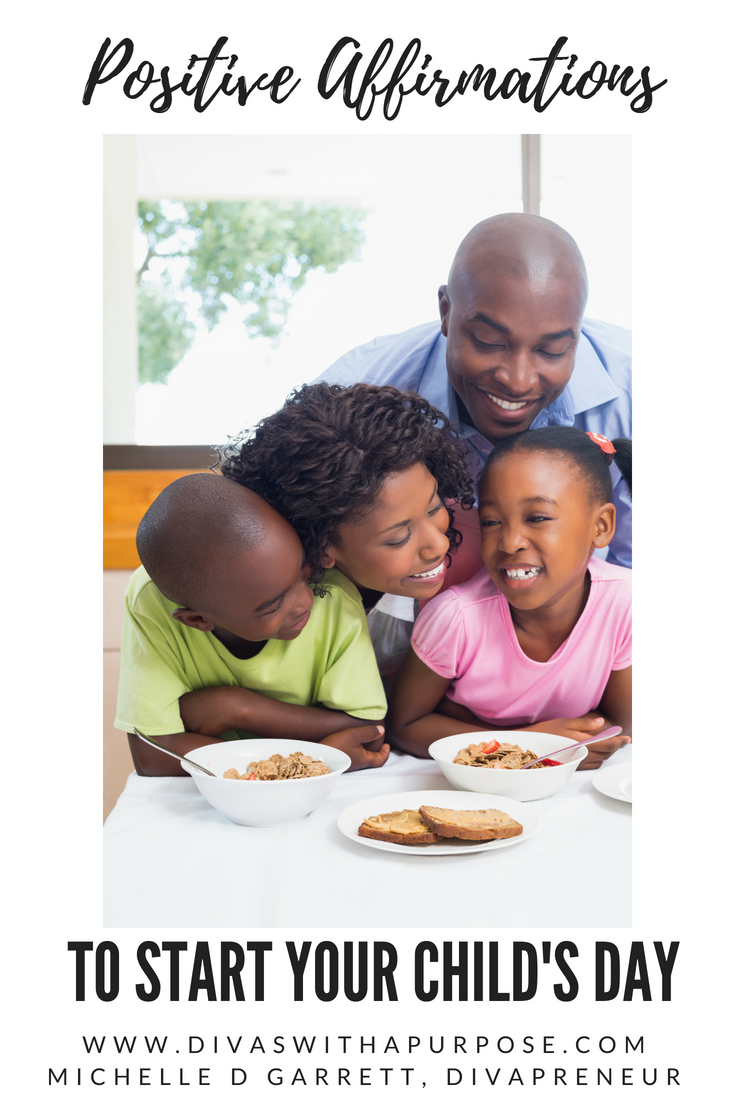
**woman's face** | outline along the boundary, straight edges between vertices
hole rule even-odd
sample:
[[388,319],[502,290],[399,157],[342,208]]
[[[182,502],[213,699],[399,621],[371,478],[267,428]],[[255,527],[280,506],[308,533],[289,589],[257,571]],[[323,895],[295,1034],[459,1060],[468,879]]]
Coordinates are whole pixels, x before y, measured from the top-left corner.
[[336,566],[358,587],[414,598],[428,598],[438,592],[444,580],[449,542],[446,534],[449,524],[448,514],[438,494],[436,479],[423,464],[418,463],[408,469],[389,476],[383,484],[379,496],[369,514],[356,522],[343,524],[339,530],[339,542],[327,546],[325,566]]

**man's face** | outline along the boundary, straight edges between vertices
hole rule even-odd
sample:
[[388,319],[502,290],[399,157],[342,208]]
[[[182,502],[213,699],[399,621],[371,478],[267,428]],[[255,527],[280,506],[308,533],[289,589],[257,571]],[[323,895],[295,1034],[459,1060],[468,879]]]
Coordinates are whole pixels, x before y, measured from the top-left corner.
[[449,301],[444,287],[439,292],[442,331],[447,338],[447,371],[452,385],[477,430],[492,443],[528,429],[538,413],[560,395],[571,377],[579,335],[584,298],[575,283],[551,277],[534,284],[523,278],[481,271],[467,276]]

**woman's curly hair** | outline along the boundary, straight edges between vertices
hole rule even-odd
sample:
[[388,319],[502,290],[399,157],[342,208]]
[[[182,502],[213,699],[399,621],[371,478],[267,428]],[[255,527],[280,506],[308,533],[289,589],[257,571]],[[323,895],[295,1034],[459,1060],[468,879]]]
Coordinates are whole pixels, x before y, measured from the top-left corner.
[[[402,392],[391,386],[375,386],[361,383],[348,387],[321,382],[296,388],[281,409],[221,448],[219,468],[223,474],[258,493],[292,524],[300,536],[316,584],[322,575],[325,550],[329,544],[339,545],[339,526],[362,518],[370,511],[387,477],[422,462],[437,480],[440,499],[468,508],[474,503],[474,486],[466,465],[464,447],[449,431],[447,418],[418,394]],[[449,551],[457,550],[462,536],[453,526],[453,511],[449,509]]]

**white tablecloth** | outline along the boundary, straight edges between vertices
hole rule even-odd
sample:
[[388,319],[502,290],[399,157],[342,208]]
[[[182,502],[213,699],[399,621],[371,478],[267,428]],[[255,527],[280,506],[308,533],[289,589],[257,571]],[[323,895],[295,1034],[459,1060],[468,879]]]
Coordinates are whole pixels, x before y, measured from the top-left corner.
[[[524,842],[494,852],[430,858],[403,852],[387,853],[356,844],[339,832],[336,819],[345,807],[376,794],[424,789],[453,791],[434,762],[392,754],[384,768],[343,775],[327,801],[303,821],[271,827],[251,828],[233,825],[207,803],[189,778],[144,778],[133,774],[105,826],[104,871],[104,924],[109,927],[482,927],[614,927],[631,925],[631,805],[599,794],[592,784],[594,771],[577,772],[556,795],[531,805],[541,818],[541,828]],[[610,765],[632,758],[629,745],[612,757]]]

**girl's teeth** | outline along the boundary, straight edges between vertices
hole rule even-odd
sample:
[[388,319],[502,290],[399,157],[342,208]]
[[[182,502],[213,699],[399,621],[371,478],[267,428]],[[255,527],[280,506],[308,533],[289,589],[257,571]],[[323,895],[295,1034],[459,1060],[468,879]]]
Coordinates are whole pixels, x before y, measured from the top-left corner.
[[540,568],[533,568],[531,569],[505,569],[504,571],[508,577],[519,579],[523,578],[534,577],[540,574]]

